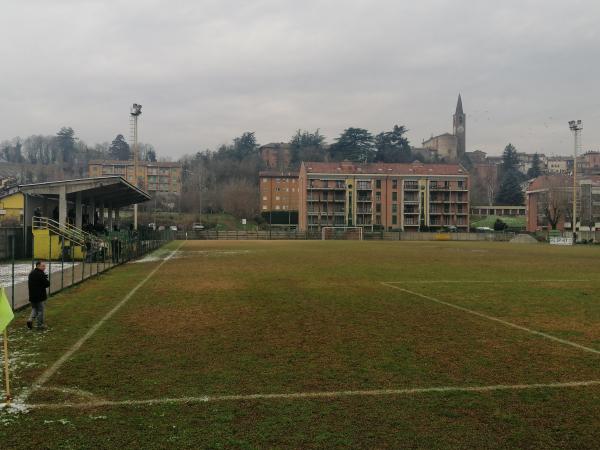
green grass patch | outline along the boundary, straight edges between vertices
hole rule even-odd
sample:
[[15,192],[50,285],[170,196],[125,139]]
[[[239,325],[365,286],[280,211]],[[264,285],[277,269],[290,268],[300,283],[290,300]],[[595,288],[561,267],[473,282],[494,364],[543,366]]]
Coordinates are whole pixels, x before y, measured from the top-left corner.
[[[480,242],[232,241],[187,241],[159,271],[59,369],[30,402],[83,401],[76,389],[98,398],[118,401],[218,395],[550,383],[600,379],[600,356],[492,322],[390,287],[381,282],[394,282],[410,290],[597,349],[600,338],[600,304],[595,300],[600,286],[600,256],[596,248],[535,246]],[[433,393],[371,397],[283,400],[255,400],[165,405],[102,407],[91,409],[37,410],[3,419],[8,425],[0,428],[0,440],[10,448],[88,448],[92,440],[97,448],[407,448],[487,448],[592,448],[598,439],[600,387],[516,391]],[[49,333],[33,334],[24,329],[25,314],[20,313],[10,333],[15,346],[31,364],[15,368],[15,391],[24,389],[115,305],[168,254],[164,250],[144,263],[127,264],[51,299],[48,306]],[[427,283],[427,281],[494,281],[499,283]],[[581,282],[559,282],[551,280],[585,280]]]

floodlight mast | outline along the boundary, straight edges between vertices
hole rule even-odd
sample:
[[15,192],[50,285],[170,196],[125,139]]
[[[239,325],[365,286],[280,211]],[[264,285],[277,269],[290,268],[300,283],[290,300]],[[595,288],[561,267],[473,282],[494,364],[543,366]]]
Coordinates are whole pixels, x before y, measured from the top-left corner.
[[576,227],[577,225],[577,163],[578,151],[581,144],[580,138],[583,127],[581,120],[572,120],[568,122],[570,128],[573,133],[574,139],[574,149],[573,172],[573,200],[572,217],[571,224],[572,222],[573,241],[574,245],[577,241]]
[[[138,140],[138,118],[141,114],[142,105],[140,104],[134,103],[130,110],[130,116],[132,123],[132,130],[131,128],[132,136],[133,155],[134,165],[134,185],[138,188],[138,167],[139,163]],[[138,205],[134,203],[134,229],[137,230],[138,228]]]

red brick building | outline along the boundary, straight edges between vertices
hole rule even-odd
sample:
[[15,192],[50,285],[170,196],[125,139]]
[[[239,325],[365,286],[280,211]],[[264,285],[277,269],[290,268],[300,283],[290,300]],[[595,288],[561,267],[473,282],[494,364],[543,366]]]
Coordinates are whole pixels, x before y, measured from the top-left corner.
[[362,226],[366,231],[381,230],[432,230],[454,227],[461,231],[469,231],[469,174],[460,164],[425,164],[418,162],[410,164],[388,164],[384,163],[360,164],[349,162],[304,162],[301,167],[299,177],[300,190],[299,207],[299,230],[317,231],[326,226]]
[[[533,180],[529,185],[526,192],[527,224],[527,231],[533,232],[545,229],[555,229],[572,231],[573,179],[571,175],[544,175]],[[577,200],[577,231],[594,231],[600,228],[600,176],[584,176],[578,177]]]

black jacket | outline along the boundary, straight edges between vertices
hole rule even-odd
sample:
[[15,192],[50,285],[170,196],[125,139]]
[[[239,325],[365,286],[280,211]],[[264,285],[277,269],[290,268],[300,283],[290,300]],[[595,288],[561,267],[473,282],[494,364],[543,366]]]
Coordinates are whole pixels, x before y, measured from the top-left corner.
[[47,299],[47,294],[46,290],[50,285],[47,275],[41,270],[36,268],[30,272],[28,279],[29,297],[29,301],[32,303],[36,303],[44,301]]

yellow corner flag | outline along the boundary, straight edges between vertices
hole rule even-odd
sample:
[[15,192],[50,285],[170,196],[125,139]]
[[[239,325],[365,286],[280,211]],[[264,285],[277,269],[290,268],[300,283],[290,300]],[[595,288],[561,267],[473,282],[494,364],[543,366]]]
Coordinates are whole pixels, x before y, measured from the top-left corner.
[[12,310],[11,306],[5,292],[4,287],[0,287],[0,332],[4,331],[8,325],[14,318],[14,314]]
[[6,403],[10,405],[11,399],[9,377],[9,370],[8,339],[7,326],[14,318],[14,314],[10,305],[3,286],[0,286],[0,332],[3,332],[4,364],[5,386]]

